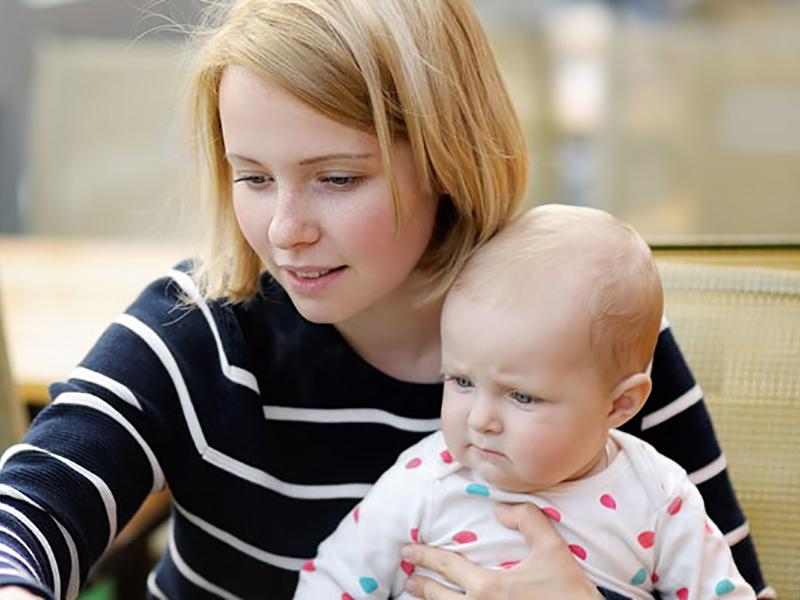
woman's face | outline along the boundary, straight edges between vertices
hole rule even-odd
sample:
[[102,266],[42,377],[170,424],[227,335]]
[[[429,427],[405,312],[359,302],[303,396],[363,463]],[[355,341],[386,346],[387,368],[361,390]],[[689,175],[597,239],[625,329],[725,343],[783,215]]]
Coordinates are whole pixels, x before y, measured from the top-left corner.
[[227,159],[232,169],[234,210],[242,233],[273,276],[287,292],[300,313],[312,322],[340,323],[400,293],[430,241],[436,210],[435,200],[419,186],[412,150],[407,142],[397,142],[393,149],[393,162],[401,199],[403,219],[400,235],[396,236],[389,180],[383,168],[378,142],[374,136],[329,119],[278,86],[266,82],[242,67],[227,67],[220,86],[219,110]]

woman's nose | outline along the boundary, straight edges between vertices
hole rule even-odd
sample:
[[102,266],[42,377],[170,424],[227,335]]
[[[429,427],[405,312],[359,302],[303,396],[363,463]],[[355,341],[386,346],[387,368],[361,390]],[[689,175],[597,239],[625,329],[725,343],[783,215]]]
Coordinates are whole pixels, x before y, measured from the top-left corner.
[[312,244],[319,239],[319,229],[313,207],[309,207],[302,194],[291,190],[283,190],[278,193],[276,200],[275,209],[268,228],[268,237],[271,244],[279,249],[291,249],[299,246]]

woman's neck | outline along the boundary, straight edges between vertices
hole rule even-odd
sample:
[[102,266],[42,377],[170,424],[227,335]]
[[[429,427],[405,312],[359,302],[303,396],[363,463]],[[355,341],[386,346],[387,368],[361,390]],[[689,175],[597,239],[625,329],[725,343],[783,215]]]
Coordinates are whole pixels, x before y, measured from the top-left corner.
[[415,284],[412,276],[402,288],[394,291],[354,317],[334,325],[340,333],[360,357],[377,369],[396,379],[418,383],[432,383],[440,380],[441,357],[440,322],[443,298],[418,306],[420,286]]

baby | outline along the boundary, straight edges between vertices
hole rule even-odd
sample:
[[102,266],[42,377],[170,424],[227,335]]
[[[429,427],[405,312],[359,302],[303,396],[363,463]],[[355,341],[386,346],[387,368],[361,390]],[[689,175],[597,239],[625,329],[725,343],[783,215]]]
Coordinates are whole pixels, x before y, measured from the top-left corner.
[[597,585],[631,598],[675,598],[679,599],[756,598],[754,593],[738,572],[725,539],[705,513],[702,498],[682,468],[640,440],[616,429],[639,411],[651,389],[649,370],[662,318],[664,292],[648,246],[633,229],[601,210],[548,204],[528,211],[472,256],[445,299],[441,323],[444,388],[441,430],[405,451],[304,567],[295,598],[411,598],[402,589],[413,567],[399,558],[402,545],[414,541],[457,551],[477,565],[510,570],[529,553],[520,533],[502,526],[494,517],[495,503],[532,502],[548,515],[576,558]]

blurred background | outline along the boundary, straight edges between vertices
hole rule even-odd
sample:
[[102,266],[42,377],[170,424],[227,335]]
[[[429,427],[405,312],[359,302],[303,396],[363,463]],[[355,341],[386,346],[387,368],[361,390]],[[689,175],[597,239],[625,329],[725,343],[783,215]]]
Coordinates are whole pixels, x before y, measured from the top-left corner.
[[[499,60],[528,135],[532,155],[531,203],[560,202],[599,206],[626,218],[654,243],[788,243],[800,238],[800,3],[793,0],[636,0],[604,1],[482,0],[475,3],[494,40]],[[0,3],[0,232],[69,236],[176,238],[194,230],[174,191],[186,173],[184,148],[177,142],[176,125],[182,25],[194,22],[203,0],[5,0]]]

